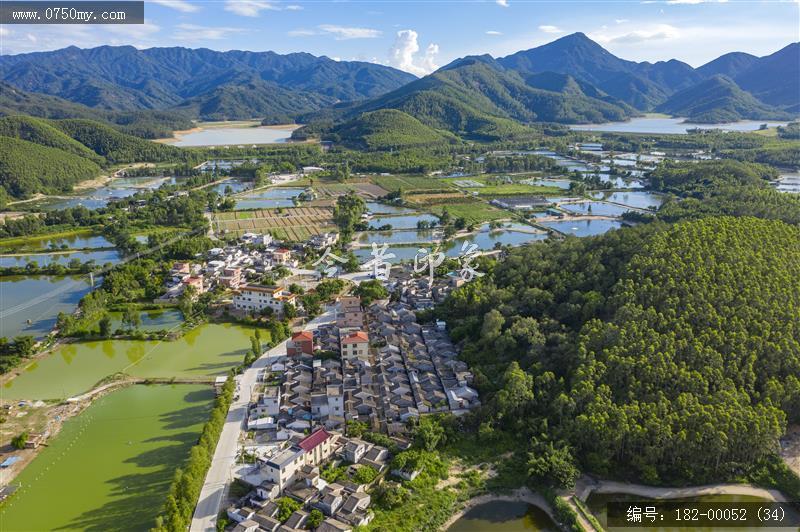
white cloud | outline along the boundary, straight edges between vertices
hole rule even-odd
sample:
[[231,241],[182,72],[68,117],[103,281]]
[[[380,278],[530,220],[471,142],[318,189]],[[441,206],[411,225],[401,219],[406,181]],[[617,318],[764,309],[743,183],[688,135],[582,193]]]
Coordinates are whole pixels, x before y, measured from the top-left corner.
[[503,35],[503,33],[499,31],[491,30],[487,30],[489,31],[484,32],[488,35],[496,36],[501,35]]
[[563,30],[557,27],[558,26],[548,25],[539,25],[538,29],[546,33],[555,34],[559,33],[563,33]]
[[630,19],[615,19],[616,24],[622,24],[630,21],[628,20]]
[[225,27],[209,27],[190,24],[181,24],[177,26],[177,30],[173,35],[174,39],[182,41],[195,41],[218,40],[228,38],[231,34],[245,31],[241,28]]
[[421,76],[428,74],[437,69],[436,58],[439,52],[439,45],[432,43],[428,45],[423,55],[419,56],[420,47],[418,43],[418,35],[416,31],[410,29],[398,31],[396,39],[390,51],[390,55],[389,64],[399,69]]
[[141,41],[146,41],[159,32],[161,28],[157,25],[145,20],[144,24],[131,24],[109,25],[105,30],[114,35],[109,44],[130,44],[137,45],[137,41],[142,45]]
[[692,5],[706,3],[727,3],[729,0],[667,0],[666,3],[671,5],[678,4],[683,4]]
[[279,10],[276,6],[269,2],[261,0],[226,0],[225,10],[242,16],[253,17],[257,17],[262,10]]
[[287,10],[292,11],[297,11],[305,9],[300,5],[288,5],[284,8]]
[[287,35],[291,37],[300,37],[316,35],[317,33],[316,31],[308,29],[298,29],[294,30],[287,31]]
[[11,35],[11,31],[7,28],[2,26],[0,26],[0,37],[3,37]]
[[496,4],[501,6],[504,7],[509,7],[509,5],[508,0],[496,0]]
[[317,27],[325,33],[334,35],[336,40],[364,39],[365,38],[375,38],[380,36],[381,32],[378,30],[366,28],[350,27],[345,27],[336,25],[324,24]]
[[665,24],[658,24],[645,29],[641,29],[626,33],[618,33],[614,34],[604,33],[591,34],[590,37],[598,42],[605,44],[618,44],[622,43],[626,44],[675,39],[681,36],[680,30],[673,26]]
[[199,10],[199,6],[193,4],[185,0],[149,0],[154,3],[186,13],[195,12]]

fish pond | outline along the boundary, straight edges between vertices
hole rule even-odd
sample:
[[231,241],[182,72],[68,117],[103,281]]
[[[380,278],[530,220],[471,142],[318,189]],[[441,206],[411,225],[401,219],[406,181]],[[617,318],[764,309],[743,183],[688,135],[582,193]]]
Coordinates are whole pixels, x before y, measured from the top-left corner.
[[373,231],[379,227],[387,224],[392,226],[393,229],[416,229],[419,222],[425,222],[436,226],[439,222],[439,218],[429,214],[415,214],[413,215],[385,216],[376,217],[370,220],[369,226]]
[[0,506],[0,520],[3,530],[90,530],[97,531],[150,529],[161,510],[175,470],[185,462],[209,414],[214,395],[212,387],[197,385],[136,385],[119,390],[97,399],[81,414],[65,422],[62,429],[13,482],[19,489]]
[[627,191],[609,192],[599,191],[591,194],[593,198],[641,209],[648,209],[653,208],[657,209],[664,201],[663,195],[642,191]]
[[446,530],[449,532],[489,532],[493,531],[514,532],[555,532],[560,529],[543,510],[533,505],[523,502],[498,500],[481,504],[470,509]]
[[562,209],[575,214],[584,215],[607,216],[620,216],[631,209],[628,208],[598,201],[588,201],[585,202],[565,204],[559,205]]
[[67,265],[71,260],[77,260],[82,263],[86,262],[93,261],[98,265],[103,265],[107,263],[115,264],[121,260],[121,254],[116,250],[97,250],[95,251],[78,251],[66,253],[40,253],[28,254],[0,255],[0,267],[23,267],[30,263],[35,263],[40,266],[55,264]]
[[540,224],[565,234],[581,237],[592,236],[602,234],[610,230],[619,228],[623,225],[619,221],[606,219],[585,219],[583,220],[565,220],[540,222]]
[[12,337],[22,335],[29,335],[39,338],[45,336],[52,330],[59,312],[72,313],[81,299],[92,288],[88,278],[84,276],[69,276],[65,277],[49,276],[0,276],[0,336]]
[[297,187],[295,188],[271,188],[247,194],[236,199],[236,210],[244,210],[270,208],[293,207],[294,203],[293,199],[299,196],[305,189]]
[[109,340],[71,343],[63,345],[47,356],[18,369],[19,375],[5,383],[2,392],[4,397],[15,399],[61,399],[74,396],[92,389],[100,380],[119,372],[141,378],[189,378],[196,377],[211,378],[224,374],[232,367],[242,362],[245,354],[250,347],[251,330],[231,324],[206,324],[193,329],[174,341]]

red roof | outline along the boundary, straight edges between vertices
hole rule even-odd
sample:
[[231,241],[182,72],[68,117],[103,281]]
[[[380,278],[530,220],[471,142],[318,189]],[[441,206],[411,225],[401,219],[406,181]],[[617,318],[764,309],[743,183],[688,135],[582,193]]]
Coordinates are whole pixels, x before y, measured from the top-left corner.
[[276,250],[275,249],[274,254],[283,254],[290,253],[290,249],[280,248]]
[[342,343],[369,343],[368,334],[362,331],[358,331],[349,335],[344,339]]
[[298,446],[306,452],[310,452],[317,446],[326,440],[331,436],[324,428],[320,428],[299,442]]
[[313,333],[310,331],[303,331],[295,333],[292,336],[292,341],[299,340],[313,341]]

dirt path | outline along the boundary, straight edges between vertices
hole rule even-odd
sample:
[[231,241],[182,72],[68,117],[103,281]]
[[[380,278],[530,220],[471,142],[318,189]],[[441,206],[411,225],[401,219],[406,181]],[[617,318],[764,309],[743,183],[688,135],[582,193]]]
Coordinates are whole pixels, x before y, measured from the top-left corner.
[[795,425],[788,428],[786,436],[782,439],[781,446],[782,446],[781,455],[788,467],[798,475],[800,476],[800,425]]
[[776,490],[769,490],[746,484],[717,484],[676,488],[650,486],[606,480],[593,481],[589,479],[581,479],[576,487],[576,495],[585,501],[591,493],[620,493],[651,498],[657,498],[668,499],[694,497],[705,495],[726,494],[758,497],[784,503],[786,499],[783,494]]

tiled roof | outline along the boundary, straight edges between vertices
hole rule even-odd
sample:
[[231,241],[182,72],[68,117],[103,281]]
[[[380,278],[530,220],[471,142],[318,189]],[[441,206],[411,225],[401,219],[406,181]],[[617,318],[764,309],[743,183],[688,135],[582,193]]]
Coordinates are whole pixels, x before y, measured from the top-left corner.
[[369,343],[368,334],[362,331],[359,331],[354,333],[350,334],[344,339],[342,343]]
[[331,435],[324,429],[321,428],[316,431],[298,443],[298,446],[305,451],[308,452],[312,451],[314,448],[326,440]]
[[302,340],[313,341],[313,333],[310,331],[300,331],[302,332],[294,333],[292,336],[292,340]]

